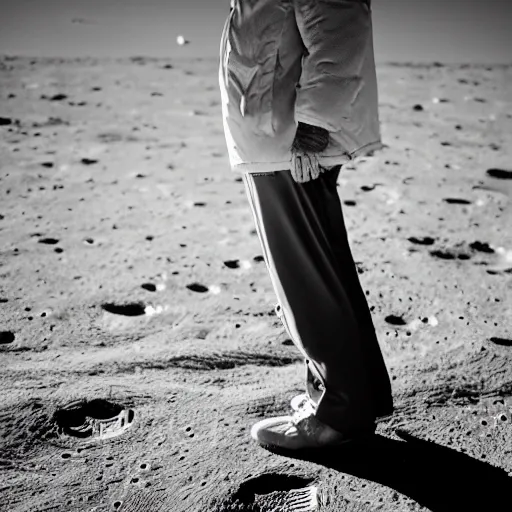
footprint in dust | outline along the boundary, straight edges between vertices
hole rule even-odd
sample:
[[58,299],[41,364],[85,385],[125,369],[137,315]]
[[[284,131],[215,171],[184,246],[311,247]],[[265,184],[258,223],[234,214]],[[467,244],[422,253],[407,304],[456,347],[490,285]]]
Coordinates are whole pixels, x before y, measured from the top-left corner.
[[318,494],[318,489],[313,479],[293,475],[266,473],[242,482],[234,492],[230,492],[222,498],[216,498],[211,502],[215,510],[275,510],[293,512],[313,512],[318,510],[321,505]]
[[68,436],[82,439],[86,438],[104,440],[119,436],[132,426],[134,421],[135,413],[133,409],[127,408],[103,399],[94,399],[92,400],[80,400],[74,401],[56,410],[53,416],[53,421],[58,428],[59,432]]

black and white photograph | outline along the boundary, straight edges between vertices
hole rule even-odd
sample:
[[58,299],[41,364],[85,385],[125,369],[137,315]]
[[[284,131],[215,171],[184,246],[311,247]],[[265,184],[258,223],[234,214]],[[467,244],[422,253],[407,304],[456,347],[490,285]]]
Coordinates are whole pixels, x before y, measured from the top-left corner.
[[508,512],[512,506],[512,1],[498,0],[0,0],[0,512]]

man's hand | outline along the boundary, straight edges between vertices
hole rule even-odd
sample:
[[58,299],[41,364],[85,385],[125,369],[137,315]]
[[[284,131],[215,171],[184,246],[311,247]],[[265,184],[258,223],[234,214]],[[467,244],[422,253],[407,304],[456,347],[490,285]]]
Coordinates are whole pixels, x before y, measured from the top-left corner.
[[325,150],[329,143],[329,132],[323,128],[299,122],[297,131],[292,146],[292,150],[293,150],[305,153],[319,153]]
[[318,161],[317,154],[325,150],[329,143],[329,132],[322,128],[299,122],[298,128],[291,149],[292,153],[291,172],[294,181],[298,183],[304,183],[316,179],[322,171]]

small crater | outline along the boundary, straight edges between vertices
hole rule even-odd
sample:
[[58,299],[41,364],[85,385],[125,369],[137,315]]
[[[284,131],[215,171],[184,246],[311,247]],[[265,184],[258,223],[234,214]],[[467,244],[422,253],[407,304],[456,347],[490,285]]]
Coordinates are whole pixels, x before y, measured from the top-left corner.
[[454,204],[467,205],[472,204],[472,202],[468,200],[459,198],[445,198],[443,199],[446,203],[450,204]]
[[497,168],[491,168],[486,171],[486,173],[489,177],[497,179],[510,180],[512,179],[512,171],[509,170],[505,170]]
[[123,502],[118,500],[113,503],[113,507],[116,511],[117,510],[121,507]]
[[347,206],[354,207],[357,205],[356,201],[352,200],[347,200],[343,201],[343,204]]
[[430,251],[430,254],[434,257],[441,259],[447,260],[451,260],[456,259],[457,256],[452,252],[448,251],[438,250],[433,250],[435,251]]
[[253,256],[253,261],[258,262],[264,262],[264,257],[262,255],[258,255],[254,257]]
[[198,207],[202,207],[206,206],[207,203],[203,202],[195,202],[194,201],[193,206]]
[[89,245],[94,245],[95,242],[93,238],[88,237],[83,240],[84,244]]
[[52,96],[47,97],[49,96],[43,95],[42,94],[41,99],[46,99],[50,101],[61,101],[67,99],[68,97],[67,95],[62,93],[59,93]]
[[398,326],[402,326],[407,325],[407,322],[400,316],[393,315],[389,315],[385,317],[385,321],[390,324],[393,325]]
[[13,332],[9,331],[0,331],[0,345],[10,344],[10,343],[14,342],[15,338],[15,334]]
[[508,339],[499,337],[491,337],[490,340],[493,343],[501,346],[505,346],[509,347],[512,346],[512,339]]
[[92,165],[98,163],[98,161],[97,159],[83,158],[79,161],[84,165]]
[[493,248],[487,243],[485,243],[478,241],[476,241],[472,243],[471,242],[470,247],[471,249],[476,251],[485,253],[492,254],[495,252]]
[[59,243],[59,240],[54,238],[48,237],[46,238],[42,238],[38,240],[38,244],[39,243],[50,245],[54,245]]
[[141,286],[141,288],[151,292],[156,292],[157,290],[157,286],[152,283],[143,283]]
[[425,236],[427,237],[409,237],[408,240],[412,243],[419,245],[432,245],[435,243],[435,239],[431,237]]
[[193,283],[185,286],[187,288],[192,291],[200,293],[203,293],[208,292],[209,289],[203,285],[199,283]]
[[102,309],[112,314],[126,316],[131,317],[140,316],[145,314],[145,305],[140,302],[135,303],[120,304],[110,303],[106,303],[101,305]]
[[424,107],[420,104],[417,104],[413,106],[413,111],[424,111]]
[[226,266],[231,269],[234,269],[239,268],[239,260],[227,260],[223,262],[225,266]]
[[377,183],[369,186],[365,185],[360,187],[362,191],[367,192],[373,191],[377,186],[382,185],[379,183]]

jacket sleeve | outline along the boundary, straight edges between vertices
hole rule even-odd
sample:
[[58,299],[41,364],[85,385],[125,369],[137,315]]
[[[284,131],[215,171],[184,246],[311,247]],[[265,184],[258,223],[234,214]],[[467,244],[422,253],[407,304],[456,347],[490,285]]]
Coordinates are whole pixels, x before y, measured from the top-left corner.
[[305,48],[302,63],[302,72],[296,100],[295,111],[297,121],[321,127],[333,132],[340,130],[344,122],[350,115],[350,109],[364,84],[363,72],[368,50],[373,48],[372,33],[370,0],[294,0],[296,21]]

